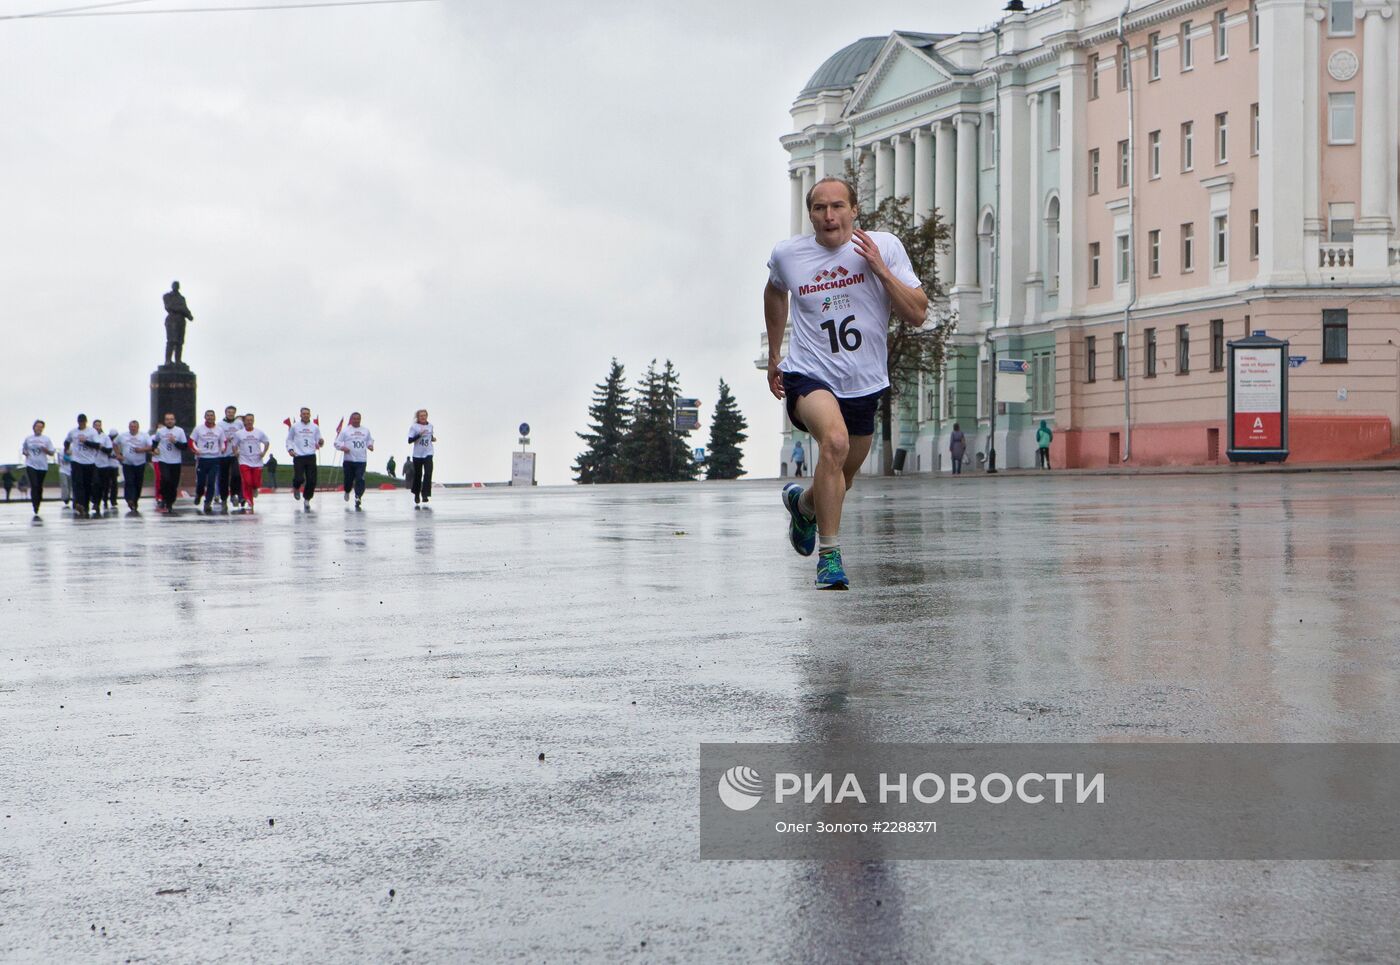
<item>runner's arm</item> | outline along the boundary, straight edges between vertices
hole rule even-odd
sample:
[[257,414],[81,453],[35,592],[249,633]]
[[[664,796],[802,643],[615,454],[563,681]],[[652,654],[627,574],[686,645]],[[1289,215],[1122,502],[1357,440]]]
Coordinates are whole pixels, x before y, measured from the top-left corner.
[[778,364],[781,359],[783,338],[788,318],[788,294],[775,286],[770,282],[765,285],[763,298],[764,302],[764,312],[768,343],[767,375],[770,390],[776,398],[782,399],[784,395],[781,374],[778,369]]
[[928,297],[921,287],[906,285],[894,276],[873,238],[859,228],[854,228],[853,240],[857,250],[865,258],[871,269],[884,286],[890,298],[891,310],[905,325],[918,326],[924,324],[928,309]]

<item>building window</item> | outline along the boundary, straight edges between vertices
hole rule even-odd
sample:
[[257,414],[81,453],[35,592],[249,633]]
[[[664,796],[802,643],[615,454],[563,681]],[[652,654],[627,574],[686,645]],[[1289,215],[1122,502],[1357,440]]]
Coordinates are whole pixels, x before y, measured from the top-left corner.
[[1194,223],[1186,223],[1181,225],[1181,269],[1183,273],[1194,271]]
[[992,301],[995,285],[994,271],[995,253],[995,223],[993,213],[988,210],[983,217],[979,233],[979,284],[982,289],[984,301]]
[[1194,126],[1192,121],[1181,124],[1181,144],[1182,172],[1192,171],[1194,167]]
[[1219,10],[1215,16],[1215,59],[1218,61],[1228,58],[1228,46],[1227,27],[1226,23],[1228,10]]
[[1123,380],[1126,375],[1126,356],[1123,332],[1116,332],[1114,336],[1114,380]]
[[1056,90],[1049,93],[1049,150],[1058,150],[1061,143],[1061,105],[1060,92]]
[[1216,164],[1228,163],[1228,114],[1223,112],[1215,115]]
[[1046,236],[1047,240],[1046,261],[1046,289],[1048,293],[1054,293],[1058,291],[1060,261],[1060,231],[1059,227],[1060,205],[1058,197],[1050,199],[1046,214]]
[[1157,341],[1155,328],[1145,328],[1144,333],[1144,378],[1155,378],[1157,366]]
[[1117,54],[1117,89],[1122,92],[1129,87],[1129,79],[1131,51],[1127,45],[1120,45]]
[[1258,49],[1260,41],[1260,25],[1257,3],[1255,0],[1251,0],[1249,7],[1249,23],[1250,49]]
[[1323,314],[1323,362],[1346,362],[1348,357],[1348,309],[1324,309]]
[[1155,81],[1160,79],[1160,34],[1155,32],[1149,35],[1147,47],[1148,51],[1148,71],[1149,81]]
[[1118,168],[1118,187],[1125,187],[1128,185],[1130,168],[1129,163],[1129,140],[1123,140],[1118,142],[1117,148]]
[[983,150],[982,168],[987,169],[995,167],[998,147],[998,133],[996,127],[996,112],[987,112],[983,117],[982,129],[983,135],[982,152]]
[[1210,366],[1212,371],[1218,371],[1223,370],[1225,363],[1225,348],[1224,325],[1223,319],[1215,319],[1210,321],[1210,342],[1211,359]]
[[1260,245],[1259,222],[1259,209],[1251,209],[1250,216],[1250,256],[1251,260],[1257,260],[1259,256]]
[[1176,366],[1178,374],[1188,374],[1190,370],[1190,353],[1189,330],[1189,324],[1177,324],[1176,329]]
[[1213,220],[1213,266],[1220,267],[1228,265],[1228,215],[1216,215]]
[[1125,284],[1129,281],[1130,267],[1130,236],[1126,234],[1116,235],[1116,284]]
[[1087,59],[1087,66],[1086,70],[1088,83],[1088,92],[1087,99],[1091,100],[1099,98],[1099,85],[1098,72],[1100,59],[1098,54],[1090,54]]
[[1191,36],[1192,22],[1188,20],[1182,23],[1180,42],[1181,54],[1181,69],[1184,71],[1193,69],[1194,63],[1193,50]]
[[1084,340],[1085,352],[1086,376],[1085,381],[1091,383],[1096,381],[1096,336],[1086,336]]
[[1159,178],[1161,174],[1161,131],[1157,130],[1149,133],[1149,176],[1153,179]]
[[1100,159],[1100,153],[1098,149],[1089,150],[1089,194],[1092,195],[1099,193]]
[[1330,243],[1345,243],[1349,244],[1353,242],[1354,213],[1354,203],[1329,203],[1328,208],[1328,238]]
[[1354,0],[1329,0],[1328,21],[1328,36],[1351,36],[1355,34]]
[[1089,244],[1089,288],[1097,288],[1100,284],[1100,243],[1095,242]]
[[1032,411],[1040,413],[1054,411],[1055,382],[1054,357],[1053,350],[1032,353]]
[[1341,92],[1328,94],[1329,144],[1355,144],[1355,92]]
[[1261,137],[1259,105],[1256,103],[1251,105],[1250,111],[1251,133],[1251,143],[1250,152],[1253,157],[1259,155]]
[[1155,229],[1148,232],[1149,277],[1160,277],[1160,239],[1161,233],[1160,229]]

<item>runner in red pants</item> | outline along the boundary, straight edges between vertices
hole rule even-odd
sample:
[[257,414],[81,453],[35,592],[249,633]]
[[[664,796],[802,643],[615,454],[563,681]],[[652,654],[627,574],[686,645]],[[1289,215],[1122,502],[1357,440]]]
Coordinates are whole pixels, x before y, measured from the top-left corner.
[[254,504],[261,482],[263,462],[270,447],[269,437],[261,430],[255,428],[255,418],[251,412],[243,416],[244,428],[237,430],[234,436],[243,496],[245,501],[244,512],[254,512]]

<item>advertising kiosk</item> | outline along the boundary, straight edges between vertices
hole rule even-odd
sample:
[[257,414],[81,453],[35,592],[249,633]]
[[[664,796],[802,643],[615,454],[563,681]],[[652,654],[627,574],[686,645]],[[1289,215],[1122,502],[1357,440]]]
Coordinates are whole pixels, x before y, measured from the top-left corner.
[[1288,342],[1270,337],[1262,332],[1228,343],[1228,438],[1227,457],[1232,462],[1282,462],[1288,457]]

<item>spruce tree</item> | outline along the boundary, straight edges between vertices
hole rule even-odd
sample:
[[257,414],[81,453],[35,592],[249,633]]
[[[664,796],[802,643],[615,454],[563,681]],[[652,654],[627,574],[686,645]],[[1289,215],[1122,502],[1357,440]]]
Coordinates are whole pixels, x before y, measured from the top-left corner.
[[622,445],[630,426],[631,410],[624,381],[624,367],[613,357],[606,381],[595,386],[594,401],[589,408],[590,432],[576,434],[589,445],[578,457],[574,467],[576,482],[583,484],[623,482]]
[[711,422],[709,445],[707,456],[707,479],[736,479],[743,474],[741,445],[747,438],[746,432],[747,423],[741,414],[726,382],[722,378],[719,383],[719,396]]
[[669,359],[662,371],[658,373],[653,359],[637,387],[631,426],[622,444],[623,475],[626,482],[652,482],[694,479],[696,474],[695,464],[685,441],[675,429],[674,420],[675,399],[679,391],[677,374]]

